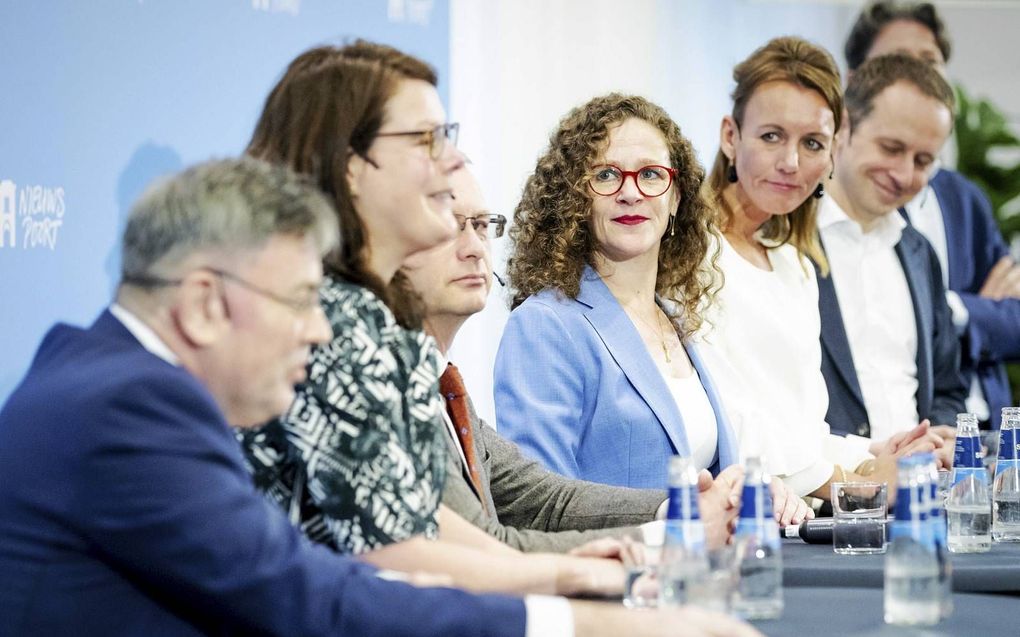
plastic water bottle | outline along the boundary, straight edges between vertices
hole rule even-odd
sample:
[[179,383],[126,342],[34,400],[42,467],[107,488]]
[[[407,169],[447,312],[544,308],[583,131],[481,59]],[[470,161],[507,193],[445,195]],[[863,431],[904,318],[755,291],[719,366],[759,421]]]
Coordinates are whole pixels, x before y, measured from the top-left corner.
[[660,565],[660,606],[686,604],[689,600],[691,590],[707,577],[709,569],[704,529],[698,507],[697,471],[689,457],[674,456],[671,460],[669,471],[669,495],[665,534]]
[[1020,446],[1020,408],[1008,407],[1002,409],[998,456],[993,487],[993,507],[992,538],[996,541],[1015,542],[1020,541]]
[[774,519],[769,476],[764,470],[761,458],[751,456],[746,463],[746,477],[743,489],[741,509],[735,534],[736,554],[739,578],[733,601],[733,610],[744,619],[766,619],[779,617],[784,607],[782,587],[782,562],[778,526]]
[[958,414],[957,419],[957,432],[952,482],[947,500],[946,508],[948,520],[948,546],[950,551],[957,553],[987,552],[991,546],[991,505],[987,473],[980,456],[980,440],[976,416],[972,414]]
[[928,518],[930,507],[927,468],[921,466],[916,456],[899,459],[898,468],[897,493],[894,519],[890,527],[890,544],[886,554],[884,573],[884,619],[886,623],[898,625],[934,625],[940,619],[940,596],[939,571],[933,533]]
[[953,610],[952,583],[952,565],[949,555],[947,541],[947,524],[944,512],[944,504],[938,494],[938,469],[934,454],[929,452],[918,455],[917,463],[925,472],[928,483],[928,495],[930,508],[928,521],[932,535],[938,571],[940,617],[945,618],[951,615]]

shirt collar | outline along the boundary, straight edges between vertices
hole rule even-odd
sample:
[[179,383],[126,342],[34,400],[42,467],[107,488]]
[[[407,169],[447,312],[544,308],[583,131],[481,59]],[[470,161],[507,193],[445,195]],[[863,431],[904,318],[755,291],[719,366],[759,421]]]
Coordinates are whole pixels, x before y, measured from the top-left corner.
[[832,196],[826,195],[821,200],[818,207],[817,220],[817,224],[820,231],[840,223],[852,223],[852,221],[835,201]]
[[120,321],[124,326],[139,342],[145,349],[156,356],[173,365],[179,365],[179,359],[158,335],[138,317],[118,304],[114,302],[109,309],[112,315]]
[[[861,238],[865,236],[858,224],[850,218],[833,197],[826,195],[820,203],[818,213],[818,227],[820,232],[831,229],[840,231],[851,236]],[[867,234],[868,237],[872,237],[892,247],[898,243],[907,224],[900,214],[894,211],[883,216]]]

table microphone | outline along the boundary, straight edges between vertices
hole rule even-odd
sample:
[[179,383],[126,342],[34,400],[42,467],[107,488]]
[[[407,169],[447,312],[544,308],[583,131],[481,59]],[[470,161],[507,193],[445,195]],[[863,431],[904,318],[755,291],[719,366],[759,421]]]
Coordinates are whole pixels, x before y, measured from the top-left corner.
[[805,521],[797,526],[791,525],[785,526],[783,530],[785,538],[800,538],[805,542],[811,544],[832,544],[833,540],[833,518],[830,517],[826,518],[819,518]]

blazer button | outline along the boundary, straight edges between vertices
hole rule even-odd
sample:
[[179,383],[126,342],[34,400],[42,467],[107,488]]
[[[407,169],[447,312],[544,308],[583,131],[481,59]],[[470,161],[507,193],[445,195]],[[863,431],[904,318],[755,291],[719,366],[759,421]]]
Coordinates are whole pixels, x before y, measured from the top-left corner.
[[860,423],[857,428],[857,434],[860,436],[867,436],[869,433],[869,428],[867,423]]

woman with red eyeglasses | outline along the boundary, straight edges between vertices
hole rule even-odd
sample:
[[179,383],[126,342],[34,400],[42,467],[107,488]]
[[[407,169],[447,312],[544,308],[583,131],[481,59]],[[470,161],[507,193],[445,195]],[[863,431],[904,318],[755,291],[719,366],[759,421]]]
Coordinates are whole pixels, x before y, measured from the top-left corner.
[[[717,475],[738,461],[737,445],[719,397],[691,337],[701,325],[703,304],[711,300],[713,276],[704,267],[708,254],[711,211],[699,194],[704,173],[689,142],[663,109],[640,97],[612,94],[594,99],[566,115],[527,182],[510,231],[512,245],[508,272],[514,306],[501,342],[495,368],[495,402],[499,430],[552,470],[571,477],[636,488],[666,488],[668,460],[675,454],[690,456],[698,467]],[[707,516],[722,520],[728,497],[721,485],[739,482],[740,468],[733,468],[719,482],[720,506]],[[716,525],[715,540],[725,539],[725,529]]]

